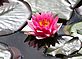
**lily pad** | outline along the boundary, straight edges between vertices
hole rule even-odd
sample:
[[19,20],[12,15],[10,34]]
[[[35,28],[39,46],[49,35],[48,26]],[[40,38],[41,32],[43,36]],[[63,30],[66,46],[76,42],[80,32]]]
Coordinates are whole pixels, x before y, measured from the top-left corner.
[[[26,22],[28,20],[32,17],[31,16],[32,13],[30,5],[26,2],[24,1],[19,1],[9,0],[9,3],[4,2],[2,6],[0,6],[0,35],[2,36],[3,35],[7,35],[18,31],[22,29]],[[3,0],[3,1],[4,1],[5,0]]]
[[65,34],[70,35],[71,34],[70,31],[72,25],[66,25],[63,30]]
[[82,36],[82,22],[77,22],[79,23],[76,23],[72,26],[70,30],[71,34],[74,33],[81,34]]
[[77,33],[82,35],[82,28],[81,30],[77,30]]

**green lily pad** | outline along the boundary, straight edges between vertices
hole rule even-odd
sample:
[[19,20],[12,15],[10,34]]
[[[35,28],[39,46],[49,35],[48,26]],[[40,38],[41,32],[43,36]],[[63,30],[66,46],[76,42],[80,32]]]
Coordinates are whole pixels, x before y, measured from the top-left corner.
[[70,35],[70,31],[72,24],[70,25],[66,25],[63,30],[65,34]]
[[82,35],[82,28],[81,30],[77,30],[77,33]]
[[75,23],[71,28],[70,31],[71,35],[73,33],[81,34],[82,36],[82,22],[77,22],[79,23]]
[[47,53],[49,53],[55,50],[56,49],[48,48],[47,51]]

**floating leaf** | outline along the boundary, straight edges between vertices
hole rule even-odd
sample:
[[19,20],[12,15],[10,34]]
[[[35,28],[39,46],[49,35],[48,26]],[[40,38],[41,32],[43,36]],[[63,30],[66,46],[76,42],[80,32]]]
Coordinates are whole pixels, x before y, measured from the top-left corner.
[[18,2],[13,1],[9,1],[9,3],[3,3],[2,7],[1,5],[0,8],[0,35],[11,34],[9,33],[14,33],[14,32],[19,30],[22,29],[23,26],[25,25],[26,21],[27,20],[31,18],[31,14],[32,14],[30,5],[26,2],[24,1],[16,1]]
[[82,35],[82,28],[81,30],[77,30],[77,33]]
[[82,22],[77,22],[79,23],[75,23],[71,28],[70,31],[73,35],[73,33],[81,34],[82,29],[81,31],[82,27]]

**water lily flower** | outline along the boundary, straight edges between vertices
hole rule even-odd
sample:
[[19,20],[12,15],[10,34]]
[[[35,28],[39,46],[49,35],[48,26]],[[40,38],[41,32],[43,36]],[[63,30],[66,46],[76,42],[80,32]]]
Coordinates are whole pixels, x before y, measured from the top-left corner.
[[51,37],[60,29],[61,25],[61,24],[56,23],[58,22],[58,16],[56,16],[54,17],[53,13],[49,12],[43,12],[41,13],[37,13],[33,15],[32,14],[32,19],[28,21],[28,25],[32,30],[33,31],[26,32],[26,34],[35,36],[37,39],[43,39],[44,38]]

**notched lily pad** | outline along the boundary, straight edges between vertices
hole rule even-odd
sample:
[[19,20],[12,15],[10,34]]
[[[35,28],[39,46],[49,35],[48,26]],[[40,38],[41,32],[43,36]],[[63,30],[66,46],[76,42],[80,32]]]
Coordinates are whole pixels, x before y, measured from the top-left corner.
[[27,20],[29,20],[31,17],[32,13],[30,5],[26,2],[24,1],[19,1],[9,0],[9,3],[5,2],[8,0],[3,1],[5,0],[1,0],[0,1],[1,4],[1,1],[4,2],[2,6],[0,6],[0,35],[5,35],[13,33],[19,30],[21,30],[21,28],[23,28]]

